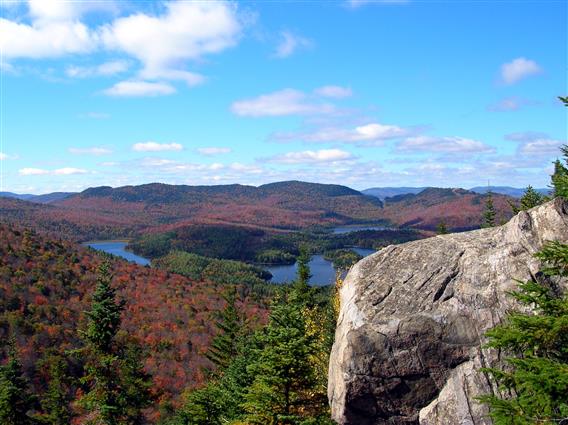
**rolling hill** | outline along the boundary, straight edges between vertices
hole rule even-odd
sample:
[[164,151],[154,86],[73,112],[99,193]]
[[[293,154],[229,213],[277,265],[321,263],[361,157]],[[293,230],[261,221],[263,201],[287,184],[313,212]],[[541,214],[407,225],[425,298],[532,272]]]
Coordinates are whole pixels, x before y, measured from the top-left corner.
[[45,204],[61,200],[74,194],[76,192],[56,192],[38,195],[30,194],[20,194],[9,192],[0,192],[0,197],[9,198],[13,198],[38,203]]
[[[405,194],[385,199],[385,204],[382,217],[399,226],[406,226],[429,230],[435,230],[439,223],[443,220],[448,228],[457,231],[478,228],[481,224],[483,211],[485,207],[486,195],[479,194],[463,189],[450,189],[428,188],[417,194]],[[509,202],[513,198],[503,195],[493,193],[493,200],[497,214],[497,223],[508,220],[512,216],[512,212]]]
[[298,229],[314,225],[324,225],[343,224],[366,221],[376,221],[381,218],[382,204],[380,200],[343,186],[290,181],[270,184],[258,187],[238,185],[204,186],[178,186],[162,184],[153,184],[115,188],[105,187],[91,188],[53,204],[57,207],[73,213],[98,214],[105,220],[132,226],[140,230],[158,227],[169,228],[190,224],[227,224],[257,226],[279,229]]
[[[35,393],[44,394],[46,385],[42,362],[54,354],[68,356],[69,351],[81,346],[79,333],[85,326],[85,311],[89,308],[95,284],[97,269],[104,259],[111,262],[113,285],[118,291],[119,298],[127,301],[123,316],[123,330],[143,344],[148,355],[144,368],[152,374],[155,387],[159,400],[147,413],[155,419],[161,408],[177,401],[185,388],[199,385],[206,378],[201,367],[212,367],[204,354],[217,330],[215,324],[218,312],[224,305],[222,294],[227,285],[210,278],[192,279],[160,269],[144,267],[118,259],[99,255],[90,250],[60,239],[54,239],[26,229],[0,224],[0,340],[6,341],[10,335],[17,335],[16,343],[23,363],[25,376],[32,381]],[[239,296],[239,310],[253,323],[262,323],[266,315],[266,305],[244,285],[237,285]],[[82,360],[69,358],[73,384],[72,392],[84,391],[78,380],[82,375]],[[0,347],[0,365],[4,359],[4,347]]]
[[[293,231],[316,226],[330,226],[361,223],[383,223],[432,230],[443,218],[449,228],[456,230],[472,229],[479,226],[484,204],[484,195],[461,189],[428,188],[416,193],[401,194],[381,200],[341,185],[327,185],[294,181],[267,184],[259,187],[239,185],[197,186],[154,184],[113,188],[105,186],[93,188],[42,204],[10,198],[0,198],[0,221],[21,224],[79,240],[96,239],[128,238],[145,233],[159,233],[194,225],[215,225],[244,227],[269,231]],[[514,198],[495,193],[495,203],[500,219],[509,218],[511,210],[508,201]]]

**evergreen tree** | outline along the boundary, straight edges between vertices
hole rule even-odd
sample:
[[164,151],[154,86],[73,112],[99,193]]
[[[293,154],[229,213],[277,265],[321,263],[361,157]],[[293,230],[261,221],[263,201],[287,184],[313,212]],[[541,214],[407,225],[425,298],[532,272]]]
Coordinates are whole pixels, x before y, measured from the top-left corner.
[[214,338],[208,351],[205,356],[217,366],[219,372],[227,368],[237,354],[237,339],[241,330],[243,322],[236,308],[236,289],[233,285],[223,296],[226,304],[220,315],[220,319],[215,323],[220,333]]
[[292,286],[292,291],[290,295],[291,302],[299,303],[309,307],[313,307],[315,303],[313,288],[309,285],[309,281],[312,276],[309,267],[310,255],[306,247],[300,247],[300,254],[297,260],[297,276]]
[[81,381],[89,386],[89,391],[79,400],[79,404],[91,413],[94,418],[93,423],[105,425],[116,425],[140,423],[142,417],[141,410],[150,404],[149,377],[143,373],[140,358],[140,352],[134,348],[120,344],[117,338],[121,322],[121,313],[124,308],[124,302],[117,302],[115,291],[111,285],[112,278],[109,266],[106,262],[99,269],[97,284],[92,301],[91,310],[87,312],[88,321],[87,330],[81,334],[86,347],[80,352],[86,357],[86,374]]
[[554,164],[554,172],[551,177],[551,181],[553,190],[553,196],[556,197],[560,196],[568,198],[568,145],[565,145],[561,148],[566,166],[565,167],[560,160],[556,160]]
[[295,281],[295,287],[301,292],[305,292],[309,287],[309,281],[312,276],[309,267],[310,255],[306,247],[300,247],[300,254],[297,259],[297,277]]
[[28,381],[23,374],[22,367],[18,355],[15,341],[12,337],[9,342],[9,350],[7,363],[0,367],[0,423],[3,425],[32,425],[34,422],[28,413],[34,408],[35,401],[35,397],[30,393]]
[[41,405],[44,413],[38,416],[38,419],[41,423],[51,425],[67,425],[71,423],[73,415],[70,405],[72,398],[70,389],[71,385],[71,380],[67,373],[68,364],[64,357],[57,355],[49,355],[45,361],[42,361],[44,367],[48,368],[49,380],[47,390],[42,396],[41,401]]
[[255,378],[246,395],[245,409],[249,414],[247,418],[251,424],[290,424],[297,423],[302,416],[302,412],[306,411],[313,403],[311,397],[312,391],[316,385],[316,380],[310,358],[315,352],[314,338],[307,334],[305,319],[301,306],[284,296],[278,304],[274,306],[270,316],[270,320],[262,336],[263,349],[258,350],[258,361],[250,365],[248,370]]
[[546,245],[537,256],[545,263],[544,277],[538,281],[530,281],[520,284],[520,290],[511,294],[522,304],[533,308],[533,314],[514,312],[509,314],[505,323],[486,333],[490,341],[488,346],[505,351],[515,356],[506,358],[509,367],[485,369],[496,380],[502,393],[509,396],[486,395],[480,399],[489,405],[491,415],[496,425],[558,424],[568,421],[568,295],[559,293],[558,279],[568,277],[568,245],[553,242]]
[[494,227],[496,224],[496,212],[493,201],[493,193],[489,190],[486,195],[486,199],[485,208],[483,215],[482,223],[481,227],[484,228]]
[[448,232],[447,226],[444,219],[442,219],[439,223],[437,227],[437,233],[441,235],[447,234]]
[[530,185],[526,189],[522,197],[520,198],[520,202],[519,206],[510,203],[514,213],[516,214],[521,211],[525,211],[542,204],[548,199],[539,193]]
[[222,392],[217,382],[211,382],[199,389],[193,390],[186,395],[184,406],[178,415],[174,423],[176,425],[220,425],[222,422],[221,417],[225,409]]
[[123,414],[124,418],[123,423],[130,425],[140,425],[146,423],[142,410],[150,406],[152,399],[152,382],[151,377],[143,368],[143,352],[136,340],[132,339],[122,343],[120,350],[120,384],[122,391],[121,397]]

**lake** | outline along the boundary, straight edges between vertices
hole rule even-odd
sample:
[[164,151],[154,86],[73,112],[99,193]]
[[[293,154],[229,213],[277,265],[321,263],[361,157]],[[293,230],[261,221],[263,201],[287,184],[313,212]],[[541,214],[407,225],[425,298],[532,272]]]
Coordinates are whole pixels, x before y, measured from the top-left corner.
[[[331,262],[324,259],[322,255],[313,255],[309,263],[309,265],[312,276],[309,283],[315,286],[323,286],[335,283],[336,272]],[[266,267],[266,268],[273,276],[270,282],[279,283],[284,283],[293,281],[296,277],[297,271],[297,263],[290,265],[282,265]],[[356,248],[356,247],[351,249],[364,257],[376,252],[374,249]]]
[[342,234],[354,232],[358,231],[373,230],[379,231],[390,230],[395,230],[391,227],[379,226],[357,225],[352,225],[350,226],[339,226],[332,229],[332,234]]
[[126,245],[129,243],[125,241],[95,241],[91,242],[87,242],[83,244],[92,248],[98,250],[114,255],[121,257],[129,261],[134,262],[140,265],[146,265],[150,264],[150,260],[146,259],[126,250]]
[[[92,241],[83,244],[97,250],[121,257],[127,260],[144,266],[150,264],[150,260],[146,259],[126,250],[127,241]],[[312,276],[309,283],[316,286],[322,286],[334,283],[336,273],[331,262],[324,259],[322,255],[313,255],[309,263]],[[279,283],[291,282],[296,278],[297,268],[297,263],[292,265],[282,265],[265,267],[273,276],[270,282]],[[365,256],[369,255],[375,252],[373,249],[359,248],[351,248],[360,255]]]

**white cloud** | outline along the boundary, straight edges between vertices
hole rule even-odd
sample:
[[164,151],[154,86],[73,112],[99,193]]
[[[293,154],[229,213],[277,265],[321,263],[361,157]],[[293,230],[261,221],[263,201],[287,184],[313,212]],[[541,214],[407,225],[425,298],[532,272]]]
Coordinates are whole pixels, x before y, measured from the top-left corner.
[[280,155],[276,155],[265,160],[271,162],[288,164],[309,163],[326,163],[353,159],[353,155],[346,151],[338,149],[322,149],[324,150],[313,151],[309,150],[296,152],[290,152]]
[[511,111],[515,111],[520,109],[526,106],[534,105],[536,103],[530,100],[515,96],[511,96],[503,99],[491,105],[489,105],[488,110],[496,112]]
[[18,156],[16,155],[9,155],[5,153],[1,152],[0,153],[0,161],[11,160],[18,159]]
[[310,143],[336,142],[343,143],[356,143],[362,145],[373,146],[381,143],[386,140],[394,139],[411,135],[413,130],[404,128],[394,125],[388,125],[376,123],[369,123],[367,124],[351,128],[326,127],[307,132],[298,132],[276,133],[271,136],[273,140],[282,141],[300,140]]
[[505,135],[505,139],[519,143],[517,150],[518,155],[533,159],[546,157],[551,158],[560,156],[561,152],[560,148],[565,142],[551,138],[550,136],[545,133],[530,131],[520,132]]
[[82,54],[92,52],[98,48],[100,38],[97,31],[89,29],[80,19],[84,14],[97,10],[116,11],[117,7],[114,1],[87,2],[54,0],[29,0],[27,3],[31,24],[21,23],[5,19],[0,19],[0,46],[5,58],[28,58],[37,59],[58,57],[70,54]]
[[520,153],[527,155],[548,156],[552,157],[556,155],[556,156],[560,156],[560,149],[563,144],[560,140],[546,139],[537,139],[523,144],[520,148]]
[[544,139],[549,137],[546,133],[530,131],[524,132],[518,132],[505,135],[505,139],[507,140],[519,142],[525,142],[532,141],[536,139]]
[[57,175],[69,175],[86,174],[87,170],[76,168],[68,167],[63,168],[57,169],[52,172],[52,174]]
[[117,3],[112,0],[98,1],[74,1],[52,0],[28,0],[28,5],[30,14],[35,20],[44,21],[70,21],[78,19],[85,14],[94,11],[99,11],[116,12],[118,9]]
[[230,164],[229,168],[230,170],[245,174],[262,174],[265,170],[259,166],[235,162],[235,163]]
[[[81,17],[88,12],[95,10],[118,11],[117,3],[111,0],[96,2],[49,0],[30,0],[28,7],[31,20],[30,24],[0,18],[0,46],[6,59],[17,58],[43,59],[108,50],[125,53],[141,62],[142,68],[133,79],[106,91],[113,96],[134,93],[172,94],[175,90],[170,86],[154,80],[180,80],[192,86],[205,82],[205,76],[184,69],[188,60],[201,60],[204,55],[218,53],[237,44],[241,34],[245,16],[237,12],[237,3],[222,0],[197,2],[171,1],[161,4],[162,14],[151,15],[140,12],[116,19],[110,23],[91,28],[81,21]],[[94,67],[68,67],[67,72],[68,76],[79,77],[113,75],[127,70],[127,64],[117,61]],[[150,86],[141,87],[142,82],[153,85],[154,91],[150,91]]]
[[169,151],[180,151],[184,148],[181,144],[177,143],[165,143],[161,144],[156,142],[148,141],[150,142],[137,143],[132,146],[132,150],[139,152],[148,152]]
[[141,13],[118,19],[103,29],[102,34],[103,43],[107,48],[125,52],[139,60],[143,65],[141,78],[162,78],[183,80],[192,85],[202,81],[202,77],[180,69],[181,64],[185,61],[199,59],[206,54],[218,53],[236,44],[239,38],[242,26],[238,18],[236,4],[224,1],[184,2],[165,3],[165,13],[159,16],[152,16]]
[[337,108],[330,104],[312,101],[304,92],[288,88],[279,91],[259,96],[258,97],[234,102],[231,106],[232,112],[240,116],[258,117],[269,116],[304,115],[333,113]]
[[281,39],[276,49],[274,56],[281,59],[286,58],[294,54],[297,50],[305,48],[309,48],[313,45],[312,41],[308,39],[293,33],[289,31],[283,31],[279,34]]
[[103,91],[107,96],[120,97],[152,97],[174,94],[177,90],[169,84],[161,82],[153,82],[130,80],[116,83],[115,85]]
[[85,25],[77,21],[35,22],[30,25],[15,22],[1,18],[0,23],[0,32],[2,36],[0,40],[0,48],[6,58],[28,58],[37,59],[58,57],[70,54],[88,53],[96,49],[97,44],[96,35]]
[[107,155],[112,153],[113,151],[107,148],[101,147],[76,148],[71,147],[73,148],[69,148],[69,152],[76,155],[97,155],[95,156],[103,155]]
[[397,126],[389,125],[384,125],[376,123],[373,123],[361,126],[355,128],[355,136],[353,136],[353,140],[358,141],[366,140],[389,139],[400,137],[402,137],[408,134],[408,130],[402,128]]
[[23,176],[44,175],[70,175],[85,174],[89,172],[83,169],[70,167],[67,167],[54,170],[49,170],[34,168],[24,168],[19,170],[18,173]]
[[442,137],[420,136],[408,138],[398,144],[397,149],[400,152],[429,152],[452,153],[486,153],[495,151],[491,147],[479,141],[460,137]]
[[42,169],[34,168],[23,168],[18,171],[19,174],[23,176],[36,175],[45,175],[50,173],[50,171]]
[[205,147],[201,148],[198,148],[196,151],[202,155],[208,156],[212,156],[217,155],[230,153],[232,151],[230,148],[224,147]]
[[121,73],[126,72],[129,68],[129,63],[126,61],[119,60],[115,61],[110,61],[96,66],[90,67],[86,67],[70,66],[66,68],[65,72],[67,76],[74,78],[81,78],[103,76],[110,76]]
[[318,88],[314,91],[317,95],[325,97],[336,98],[344,98],[352,96],[352,91],[350,88],[332,85],[329,85]]
[[501,78],[504,83],[508,85],[514,84],[527,77],[541,73],[542,71],[541,67],[534,61],[521,57],[519,57],[508,63],[503,64],[501,67]]

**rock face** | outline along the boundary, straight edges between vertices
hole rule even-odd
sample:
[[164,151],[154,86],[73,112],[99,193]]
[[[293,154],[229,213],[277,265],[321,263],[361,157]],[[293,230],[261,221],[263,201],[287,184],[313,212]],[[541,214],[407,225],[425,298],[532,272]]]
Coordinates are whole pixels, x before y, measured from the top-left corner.
[[520,213],[504,226],[436,237],[388,247],[362,260],[351,269],[341,291],[341,308],[330,362],[328,394],[334,420],[341,424],[362,425],[385,424],[460,424],[483,425],[490,424],[485,407],[474,400],[476,396],[493,391],[490,381],[478,369],[499,362],[498,352],[483,347],[485,332],[500,322],[510,308],[517,307],[506,293],[516,287],[515,279],[528,280],[539,271],[539,262],[532,256],[548,240],[568,241],[568,204],[557,199],[542,206]]

